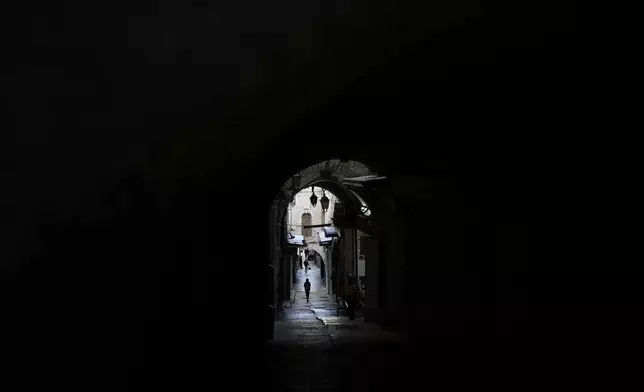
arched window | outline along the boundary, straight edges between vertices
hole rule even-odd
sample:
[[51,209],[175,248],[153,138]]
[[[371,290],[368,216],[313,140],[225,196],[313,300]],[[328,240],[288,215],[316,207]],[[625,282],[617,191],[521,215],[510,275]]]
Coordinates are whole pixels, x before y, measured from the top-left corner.
[[303,226],[310,226],[312,223],[312,218],[310,213],[305,213],[303,214],[302,215],[302,234],[304,237],[308,237],[312,236],[312,228],[307,228]]

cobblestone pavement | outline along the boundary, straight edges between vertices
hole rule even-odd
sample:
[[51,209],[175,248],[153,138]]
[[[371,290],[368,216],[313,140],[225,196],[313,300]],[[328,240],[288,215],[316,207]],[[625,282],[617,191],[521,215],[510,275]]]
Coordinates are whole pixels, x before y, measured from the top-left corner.
[[[402,347],[396,337],[372,324],[366,323],[360,318],[350,321],[347,316],[336,317],[336,304],[326,293],[320,275],[320,269],[314,266],[307,274],[302,270],[298,270],[293,303],[284,309],[275,325],[275,339],[268,345],[267,356],[267,367],[272,376],[273,390],[288,391],[337,391],[341,390],[366,391],[398,389],[402,386],[398,377],[391,376],[400,374],[401,354]],[[306,300],[303,285],[306,278],[310,279],[312,287],[309,303]]]
[[[277,319],[275,327],[275,340],[284,344],[297,344],[307,347],[311,345],[320,345],[330,347],[332,342],[324,322],[317,318],[314,309],[336,308],[325,291],[320,275],[320,269],[314,266],[307,272],[298,269],[294,293],[294,301],[286,306]],[[311,287],[310,300],[307,302],[303,286],[307,277],[311,281]]]
[[[276,324],[275,341],[302,344],[307,346],[312,344],[335,345],[344,342],[355,342],[359,340],[370,341],[397,341],[401,339],[397,334],[384,330],[374,323],[365,322],[363,318],[359,317],[354,320],[349,320],[347,316],[342,314],[338,315],[336,302],[328,295],[320,275],[320,270],[316,265],[306,273],[303,269],[297,271],[293,302],[286,305]],[[307,303],[303,285],[307,277],[311,283],[310,299]]]

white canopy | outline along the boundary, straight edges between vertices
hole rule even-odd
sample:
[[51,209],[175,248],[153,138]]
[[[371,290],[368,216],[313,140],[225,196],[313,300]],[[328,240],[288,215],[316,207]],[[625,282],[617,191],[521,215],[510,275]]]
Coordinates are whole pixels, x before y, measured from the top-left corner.
[[304,236],[300,235],[295,235],[291,233],[289,233],[289,237],[287,240],[289,245],[304,247],[307,247],[305,239],[304,241]]
[[332,238],[326,236],[324,230],[322,230],[317,232],[319,240],[319,244],[322,245],[329,244],[332,242]]

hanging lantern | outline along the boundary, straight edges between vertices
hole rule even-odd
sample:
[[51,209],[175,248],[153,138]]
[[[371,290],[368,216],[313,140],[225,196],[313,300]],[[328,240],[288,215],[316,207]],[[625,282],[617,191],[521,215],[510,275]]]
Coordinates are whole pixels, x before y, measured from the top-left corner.
[[329,205],[329,200],[324,191],[323,189],[323,196],[320,200],[321,204],[321,206],[324,212],[327,212]]
[[316,196],[314,191],[314,187],[312,185],[312,193],[313,193],[311,197],[310,198],[311,205],[314,207],[316,207],[317,203],[317,196]]

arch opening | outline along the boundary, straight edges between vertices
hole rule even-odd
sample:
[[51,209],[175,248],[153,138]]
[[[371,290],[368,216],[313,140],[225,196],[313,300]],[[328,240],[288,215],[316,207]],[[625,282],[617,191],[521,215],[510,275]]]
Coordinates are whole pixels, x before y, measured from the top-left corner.
[[[297,299],[299,276],[303,273],[310,279],[315,279],[316,292],[311,303],[315,309],[347,307],[347,292],[353,293],[351,307],[341,316],[351,320],[358,318],[370,319],[369,309],[375,314],[381,304],[378,296],[380,275],[378,263],[378,237],[383,234],[373,230],[375,220],[383,219],[385,212],[379,208],[372,210],[371,203],[380,204],[377,198],[386,198],[375,184],[384,182],[388,179],[360,162],[329,159],[314,164],[296,172],[283,183],[275,197],[269,214],[270,252],[272,259],[272,275],[276,313],[287,312]],[[284,240],[296,237],[304,239],[299,244]],[[306,265],[307,260],[311,266],[310,275]]]

